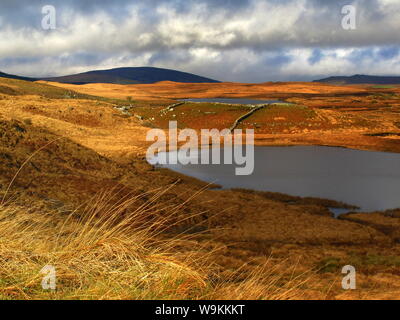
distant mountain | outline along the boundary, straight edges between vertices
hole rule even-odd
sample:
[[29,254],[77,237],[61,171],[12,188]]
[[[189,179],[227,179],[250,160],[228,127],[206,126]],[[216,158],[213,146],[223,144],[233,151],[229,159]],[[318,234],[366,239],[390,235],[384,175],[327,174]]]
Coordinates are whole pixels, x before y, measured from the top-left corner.
[[162,81],[168,81],[188,83],[215,83],[219,81],[188,73],[173,70],[149,67],[136,67],[132,68],[119,68],[107,70],[90,71],[88,72],[72,75],[58,77],[42,78],[41,80],[64,83],[75,84],[102,83],[123,84],[150,84]]
[[37,79],[31,78],[8,74],[6,73],[0,72],[0,77],[5,78],[15,79],[29,81],[35,81],[39,79]]
[[388,76],[381,76],[359,75],[355,75],[353,76],[336,76],[314,81],[315,82],[327,83],[332,84],[400,84],[400,77]]

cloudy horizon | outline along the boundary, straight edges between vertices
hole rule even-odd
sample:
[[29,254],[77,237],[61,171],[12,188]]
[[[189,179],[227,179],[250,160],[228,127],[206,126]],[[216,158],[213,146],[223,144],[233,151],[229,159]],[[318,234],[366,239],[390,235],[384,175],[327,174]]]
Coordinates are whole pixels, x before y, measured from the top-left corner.
[[[400,2],[396,0],[341,0],[337,1],[321,0],[231,0],[222,2],[217,0],[174,0],[120,1],[58,0],[46,1],[2,0],[0,6],[0,71],[23,76],[41,77],[56,76],[109,68],[150,66],[184,71],[223,81],[255,82],[274,81],[306,81],[336,75],[370,74],[379,75],[400,75],[400,35]],[[44,30],[42,26],[42,7],[51,4],[56,10],[56,30]],[[351,4],[356,10],[356,30],[345,30],[342,25],[342,7]]]

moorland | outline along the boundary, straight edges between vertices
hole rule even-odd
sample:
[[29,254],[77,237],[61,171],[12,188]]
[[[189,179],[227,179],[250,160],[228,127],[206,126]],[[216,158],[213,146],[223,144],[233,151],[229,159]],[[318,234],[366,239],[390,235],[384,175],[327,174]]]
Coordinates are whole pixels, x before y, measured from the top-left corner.
[[[394,299],[400,298],[400,211],[346,214],[339,219],[332,218],[329,207],[346,206],[327,199],[301,198],[288,195],[248,190],[219,190],[201,181],[149,165],[144,157],[147,147],[146,134],[149,128],[167,128],[169,120],[176,120],[181,128],[225,128],[249,109],[245,106],[189,102],[172,108],[183,98],[234,98],[275,99],[283,102],[258,111],[240,123],[240,128],[254,128],[258,145],[322,145],[381,151],[400,152],[400,86],[354,85],[341,86],[318,83],[270,83],[256,84],[222,83],[198,84],[165,82],[132,85],[102,84],[73,85],[50,82],[32,82],[0,78],[0,202],[0,297],[6,299],[70,298],[107,299]],[[46,263],[57,266],[57,291],[42,291],[40,270]],[[357,270],[357,290],[343,291],[341,268],[353,264]]]

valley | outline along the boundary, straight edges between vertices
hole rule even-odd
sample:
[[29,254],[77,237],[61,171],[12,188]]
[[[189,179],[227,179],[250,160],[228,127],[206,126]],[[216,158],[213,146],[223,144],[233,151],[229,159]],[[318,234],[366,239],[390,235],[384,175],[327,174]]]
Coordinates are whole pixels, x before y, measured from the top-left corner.
[[[284,101],[259,110],[241,122],[237,128],[255,129],[257,145],[273,146],[308,145],[336,146],[364,150],[400,152],[400,87],[378,88],[372,85],[338,86],[315,83],[283,83],[241,84],[237,83],[187,84],[167,82],[131,85],[101,84],[76,85],[44,82],[30,82],[0,78],[0,171],[1,197],[14,202],[26,212],[34,206],[38,212],[48,211],[54,224],[62,223],[73,210],[83,213],[82,204],[104,190],[112,202],[133,194],[138,200],[120,212],[122,216],[132,207],[146,208],[144,220],[162,216],[163,231],[157,237],[167,239],[184,235],[171,249],[177,262],[191,260],[190,270],[201,270],[196,274],[188,272],[172,294],[166,286],[158,290],[161,297],[193,299],[206,297],[231,299],[277,298],[288,285],[291,289],[287,298],[310,299],[395,299],[400,297],[399,247],[400,217],[398,209],[382,212],[349,214],[337,219],[332,218],[329,208],[347,206],[331,200],[239,189],[229,190],[215,190],[216,186],[164,169],[151,167],[144,158],[147,148],[146,133],[151,128],[167,128],[168,121],[175,120],[181,129],[229,128],[235,120],[248,112],[250,107],[239,105],[188,102],[182,105],[170,107],[185,98],[241,98]],[[3,269],[0,277],[6,284],[0,291],[3,298],[27,296],[34,297],[38,293],[29,284],[32,278],[22,275],[18,285],[11,281]],[[343,291],[341,287],[341,267],[349,264],[358,268],[358,291]],[[170,268],[169,259],[154,254],[145,260],[154,268]],[[73,267],[60,276],[74,288],[79,281],[69,275]],[[39,213],[26,214],[25,223],[35,224],[42,219]],[[66,294],[75,297],[84,294],[77,289],[59,293],[59,298]],[[109,293],[112,298],[132,297],[132,292]],[[272,277],[277,295],[272,295],[268,282]],[[252,276],[252,290],[245,291],[247,280]],[[106,294],[107,290],[96,287],[98,294]],[[254,277],[261,270],[262,276]]]

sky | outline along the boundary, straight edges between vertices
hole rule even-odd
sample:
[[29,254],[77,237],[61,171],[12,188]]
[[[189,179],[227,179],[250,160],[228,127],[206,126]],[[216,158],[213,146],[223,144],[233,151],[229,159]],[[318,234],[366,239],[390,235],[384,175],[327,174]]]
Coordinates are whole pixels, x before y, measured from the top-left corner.
[[[55,76],[109,68],[148,66],[167,68],[193,73],[223,81],[252,82],[279,81],[307,81],[335,75],[371,74],[376,75],[400,75],[400,0],[168,0],[105,0],[0,0],[0,72],[37,77]],[[42,8],[51,5],[55,10],[54,16]],[[342,11],[345,6],[352,6],[355,11]]]

